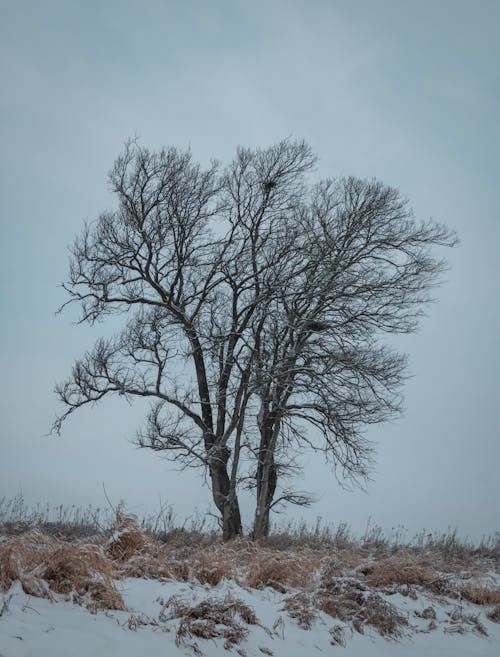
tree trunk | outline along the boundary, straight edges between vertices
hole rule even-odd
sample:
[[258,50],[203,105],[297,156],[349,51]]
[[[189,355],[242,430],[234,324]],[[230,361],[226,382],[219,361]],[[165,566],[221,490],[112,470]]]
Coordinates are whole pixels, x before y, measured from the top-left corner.
[[223,540],[228,541],[242,535],[242,527],[241,518],[238,500],[234,498],[231,499],[225,504],[223,514]]
[[210,473],[213,499],[216,506],[221,515],[223,531],[223,540],[227,541],[236,537],[242,535],[242,528],[241,517],[238,500],[235,491],[231,491],[230,479],[227,470],[227,465],[230,454],[230,450],[226,447],[222,447],[218,451],[217,455],[213,455],[210,464]]
[[253,531],[253,540],[258,540],[268,536],[270,528],[270,510],[277,484],[277,472],[274,458],[275,428],[269,418],[261,425],[261,439],[259,449],[259,454],[257,472],[257,497],[256,508]]

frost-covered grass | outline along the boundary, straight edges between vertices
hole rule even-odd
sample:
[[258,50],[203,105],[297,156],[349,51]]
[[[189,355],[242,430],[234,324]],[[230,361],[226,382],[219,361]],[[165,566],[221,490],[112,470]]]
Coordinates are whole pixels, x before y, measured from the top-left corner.
[[118,507],[114,518],[68,514],[56,523],[50,515],[17,514],[17,518],[6,517],[6,506],[0,508],[0,656],[123,655],[197,654],[220,655],[223,648],[244,655],[301,655],[338,646],[349,646],[350,654],[416,654],[493,655],[500,649],[500,568],[498,535],[477,545],[461,540],[453,533],[440,536],[423,534],[410,541],[372,529],[362,537],[354,537],[345,525],[335,529],[290,527],[257,544],[245,539],[223,544],[217,533],[197,526],[179,528],[165,522],[141,522]]

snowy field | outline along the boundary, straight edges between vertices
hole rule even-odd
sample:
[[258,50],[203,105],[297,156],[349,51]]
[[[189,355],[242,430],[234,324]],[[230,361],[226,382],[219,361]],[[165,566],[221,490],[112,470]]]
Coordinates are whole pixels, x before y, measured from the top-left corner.
[[[279,657],[296,657],[336,653],[362,657],[402,656],[497,657],[500,653],[500,624],[493,623],[482,615],[481,620],[489,636],[480,636],[472,627],[462,635],[456,630],[450,616],[459,605],[446,603],[436,610],[437,629],[427,633],[428,621],[417,616],[414,611],[421,613],[428,601],[391,596],[391,603],[396,604],[409,621],[406,635],[396,640],[383,638],[376,631],[354,632],[347,624],[337,623],[321,612],[310,630],[302,629],[284,610],[284,595],[270,589],[259,591],[243,588],[224,580],[214,587],[168,581],[164,582],[132,578],[117,582],[129,610],[89,612],[86,608],[61,600],[55,602],[27,595],[17,582],[3,598],[6,606],[0,620],[0,656],[5,657],[136,657],[141,654],[150,657],[202,654],[212,657],[230,653],[249,656],[272,655]],[[246,626],[248,633],[239,644],[224,649],[225,639],[176,638],[179,620],[167,620],[162,612],[166,602],[174,595],[193,605],[206,598],[226,599],[228,595],[242,601],[255,612],[258,623]],[[472,605],[462,605],[461,612],[477,615],[478,610]],[[335,643],[335,635],[344,645]]]
[[242,539],[224,544],[216,533],[173,531],[162,536],[142,530],[135,517],[124,514],[120,507],[113,527],[83,536],[68,526],[65,534],[45,526],[12,526],[0,528],[0,657],[164,657],[184,655],[215,657],[222,655],[294,657],[335,653],[363,657],[402,656],[497,657],[500,653],[500,577],[498,536],[476,547],[450,535],[420,543],[396,544],[377,534],[357,540],[342,532],[321,536],[294,534],[278,535],[261,544]]

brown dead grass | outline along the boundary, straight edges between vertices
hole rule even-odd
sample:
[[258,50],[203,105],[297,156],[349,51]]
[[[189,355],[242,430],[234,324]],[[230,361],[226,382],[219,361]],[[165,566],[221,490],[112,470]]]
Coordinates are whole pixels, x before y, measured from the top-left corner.
[[363,634],[365,624],[374,627],[382,636],[396,638],[402,636],[404,627],[408,625],[407,619],[399,613],[395,607],[382,598],[379,594],[371,592],[360,582],[356,579],[334,578],[323,579],[321,588],[318,594],[318,604],[322,611],[335,618],[351,624],[356,631]]
[[[163,605],[159,620],[164,621],[179,619],[176,635],[176,645],[186,644],[186,640],[191,638],[214,639],[221,638],[225,640],[224,647],[230,649],[241,642],[249,634],[246,625],[255,625],[258,621],[252,609],[241,601],[227,594],[224,599],[208,598],[192,606],[180,596],[173,596]],[[196,644],[190,644],[191,648],[198,650]]]
[[115,560],[125,562],[140,551],[144,546],[147,540],[146,536],[139,528],[137,522],[137,517],[133,515],[128,515],[124,513],[122,503],[116,508],[116,527],[114,532],[107,545],[107,551],[110,557]]
[[84,581],[103,578],[111,579],[119,576],[117,569],[100,546],[92,545],[81,545],[70,543],[60,546],[48,555],[45,567],[41,573],[42,577],[48,582],[54,591],[67,594],[74,590]]
[[148,535],[140,529],[136,515],[125,514],[121,505],[116,509],[115,529],[106,544],[106,552],[114,562],[122,577],[131,577],[155,579],[165,579],[169,578],[181,581],[187,581],[190,576],[189,562],[185,559],[176,557],[175,548]]
[[311,586],[316,573],[326,561],[325,555],[318,551],[301,548],[290,552],[278,551],[270,547],[264,547],[243,539],[224,544],[220,542],[181,552],[174,550],[168,554],[170,577],[183,581],[192,578],[203,584],[215,586],[223,579],[231,579],[244,586],[259,589],[269,587],[283,593],[298,588],[307,588]]
[[449,592],[449,587],[446,580],[426,561],[419,559],[412,553],[406,550],[398,552],[392,556],[377,561],[373,560],[362,565],[357,570],[365,576],[365,581],[368,586],[389,592],[402,591],[401,587],[419,586],[437,594],[443,594]]
[[167,544],[149,541],[142,546],[140,553],[133,555],[121,567],[123,573],[127,576],[173,579],[179,581],[187,581],[194,578],[200,583],[215,586],[224,578],[234,578],[238,563],[235,553],[221,544],[217,545],[211,545],[205,548],[193,548],[186,550],[179,550]]
[[496,588],[492,589],[484,586],[468,586],[460,589],[460,593],[463,599],[478,605],[493,605],[500,604],[500,589]]
[[201,585],[216,586],[223,578],[227,578],[231,573],[231,569],[226,566],[228,565],[220,561],[204,563],[202,559],[200,564],[199,560],[194,566],[193,571],[193,575]]
[[492,622],[500,623],[500,605],[497,605],[495,608],[486,614],[489,620],[494,621]]
[[116,588],[112,580],[120,577],[120,574],[101,546],[69,543],[61,546],[48,556],[46,565],[41,574],[41,578],[47,582],[53,591],[65,594],[72,594],[76,601],[93,608],[125,610],[126,608],[122,597]]
[[[391,549],[382,540],[358,543],[346,540],[328,543],[295,541],[286,549],[281,536],[278,546],[271,541],[255,543],[242,538],[225,544],[213,534],[174,532],[160,540],[142,530],[136,517],[125,513],[121,505],[117,510],[114,529],[108,534],[69,540],[47,534],[40,529],[33,529],[0,542],[0,589],[7,590],[17,579],[28,594],[53,600],[56,593],[64,595],[92,609],[125,609],[124,602],[113,581],[125,577],[196,581],[210,588],[227,578],[240,585],[258,589],[269,587],[286,595],[283,608],[303,629],[310,629],[321,611],[342,622],[345,630],[363,632],[366,626],[374,627],[382,636],[399,637],[403,632],[408,621],[381,594],[401,593],[415,596],[419,588],[438,596],[443,594],[484,606],[497,605],[487,617],[500,623],[500,589],[475,584],[451,586],[442,573],[441,553],[395,548]],[[207,604],[192,605],[174,598],[165,613],[170,619],[179,618],[178,641],[204,636],[224,638],[228,646],[241,642],[253,616],[233,599],[222,601],[208,598]],[[448,621],[449,632],[474,631],[481,634],[481,627],[471,617]],[[484,565],[480,560],[476,566],[469,560],[470,573],[480,572]],[[209,607],[212,603],[217,605],[212,614]],[[219,624],[217,618],[227,621]]]
[[246,577],[247,584],[253,588],[261,589],[269,587],[283,593],[295,588],[309,589],[313,583],[315,575],[325,563],[325,555],[318,551],[304,548],[291,552],[277,552],[270,548],[257,547],[250,556]]
[[315,598],[312,594],[304,592],[300,592],[285,598],[283,609],[288,612],[288,615],[296,621],[299,626],[306,630],[310,630],[313,624],[318,619],[318,611]]
[[19,580],[25,592],[33,596],[53,599],[52,592],[70,595],[78,602],[92,608],[125,609],[123,599],[116,589],[112,580],[121,576],[100,545],[82,544],[76,542],[66,543],[48,536],[39,529],[35,529],[0,543],[0,583],[3,590],[7,590],[15,580]]
[[36,586],[31,581],[33,577],[32,572],[45,561],[53,548],[55,541],[36,528],[24,533],[24,534],[8,539],[0,543],[0,585],[3,590],[7,590],[15,580],[19,580],[24,587],[24,581],[28,582],[28,588]]

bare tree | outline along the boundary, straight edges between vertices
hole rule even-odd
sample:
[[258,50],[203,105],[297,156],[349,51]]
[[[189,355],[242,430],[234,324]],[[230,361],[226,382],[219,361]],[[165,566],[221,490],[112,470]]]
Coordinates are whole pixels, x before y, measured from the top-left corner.
[[[343,477],[357,478],[366,476],[370,464],[371,446],[362,432],[367,425],[385,421],[401,412],[400,387],[405,378],[406,358],[383,345],[381,338],[388,333],[409,333],[416,329],[432,291],[445,267],[444,261],[431,255],[432,246],[454,246],[457,237],[444,226],[431,221],[420,223],[415,221],[407,202],[397,191],[380,183],[350,178],[320,182],[295,209],[290,220],[295,237],[282,285],[257,340],[256,393],[260,401],[258,420],[260,439],[257,447],[255,539],[267,535],[269,528],[269,513],[274,504],[279,467],[290,453],[305,446],[322,451],[340,470]],[[302,496],[297,500],[291,495],[290,502],[303,503],[308,500]]]
[[307,143],[285,140],[265,150],[239,149],[234,161],[223,171],[216,162],[204,171],[188,153],[172,148],[154,153],[130,141],[110,172],[110,183],[119,203],[116,210],[103,213],[94,224],[86,226],[72,246],[69,280],[65,285],[70,301],[81,306],[81,321],[93,323],[113,313],[127,316],[122,331],[110,339],[102,339],[74,365],[70,378],[55,388],[66,409],[53,426],[58,432],[69,414],[110,394],[147,398],[152,402],[144,426],[137,434],[138,445],[165,453],[184,467],[200,467],[209,475],[213,501],[220,515],[224,538],[229,539],[242,532],[237,490],[245,479],[241,466],[243,457],[252,461],[256,495],[255,538],[268,534],[270,510],[280,502],[307,503],[308,497],[293,489],[277,492],[278,478],[293,460],[294,450],[307,446],[324,451],[346,476],[362,477],[368,469],[371,448],[362,431],[367,424],[385,421],[400,411],[399,388],[404,377],[405,359],[379,342],[384,333],[413,331],[445,264],[429,252],[434,245],[452,245],[456,238],[444,227],[432,222],[418,224],[398,192],[379,183],[351,179],[307,184],[316,161]]
[[109,314],[125,314],[129,318],[122,332],[111,340],[100,339],[91,351],[75,363],[70,378],[55,389],[66,409],[53,426],[59,432],[65,419],[77,409],[111,394],[149,398],[152,403],[144,428],[137,433],[138,445],[167,453],[184,466],[199,466],[209,473],[213,500],[220,514],[225,539],[242,533],[237,493],[239,464],[255,349],[248,337],[254,316],[263,317],[267,302],[259,282],[266,280],[266,295],[274,292],[272,281],[287,251],[279,239],[286,227],[277,217],[285,208],[269,207],[270,175],[282,184],[282,196],[291,202],[296,181],[314,160],[307,144],[283,141],[260,172],[250,170],[246,163],[256,157],[241,148],[234,163],[221,173],[217,164],[204,171],[192,162],[191,155],[172,148],[155,154],[130,141],[110,172],[111,187],[118,199],[118,210],[103,213],[93,225],[87,226],[72,246],[69,282],[64,285],[71,299],[66,303],[77,302],[82,307],[81,321],[93,323]]

